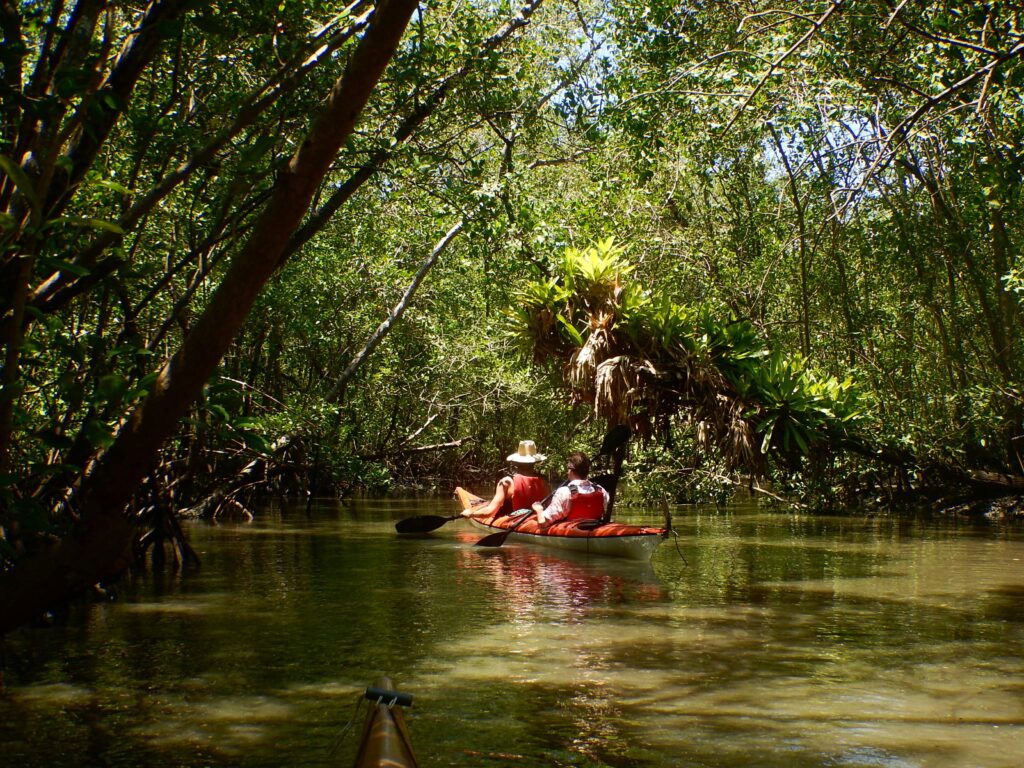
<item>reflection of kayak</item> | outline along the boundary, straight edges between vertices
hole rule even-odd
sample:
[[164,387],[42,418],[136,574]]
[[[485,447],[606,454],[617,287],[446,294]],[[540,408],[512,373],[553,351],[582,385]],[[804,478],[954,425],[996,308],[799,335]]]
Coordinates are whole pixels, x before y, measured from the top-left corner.
[[411,704],[411,697],[393,691],[389,678],[381,678],[375,686],[367,689],[365,696],[372,702],[364,724],[359,750],[353,768],[419,768],[413,752],[409,732],[402,715],[401,704]]
[[[588,553],[623,557],[640,560],[648,560],[665,535],[665,529],[612,523],[594,525],[595,521],[583,520],[556,523],[541,532],[535,519],[529,519],[508,535],[510,541],[526,542],[551,547]],[[491,533],[496,533],[514,527],[520,518],[516,516],[499,516],[469,519],[473,524]],[[456,488],[456,495],[464,509],[469,509],[485,501],[462,488]]]

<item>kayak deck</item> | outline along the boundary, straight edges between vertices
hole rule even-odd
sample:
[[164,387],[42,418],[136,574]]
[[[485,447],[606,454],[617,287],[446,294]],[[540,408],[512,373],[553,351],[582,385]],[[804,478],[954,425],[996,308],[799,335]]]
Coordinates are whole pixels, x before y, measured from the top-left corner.
[[[643,560],[649,559],[666,534],[664,529],[615,523],[605,523],[593,528],[593,521],[583,520],[555,523],[544,530],[540,529],[536,519],[529,519],[508,535],[508,541],[516,541],[573,551]],[[492,533],[499,532],[513,527],[521,520],[519,516],[497,515],[483,518],[469,518],[470,522],[477,527]],[[454,491],[463,509],[471,509],[486,501],[461,487]]]

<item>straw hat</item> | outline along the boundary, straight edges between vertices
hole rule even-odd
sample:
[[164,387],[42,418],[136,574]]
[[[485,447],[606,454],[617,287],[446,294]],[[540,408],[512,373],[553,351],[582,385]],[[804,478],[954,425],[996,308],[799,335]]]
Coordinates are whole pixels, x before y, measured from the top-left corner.
[[509,454],[506,461],[526,464],[544,461],[546,456],[537,452],[536,444],[531,440],[521,440],[516,453]]

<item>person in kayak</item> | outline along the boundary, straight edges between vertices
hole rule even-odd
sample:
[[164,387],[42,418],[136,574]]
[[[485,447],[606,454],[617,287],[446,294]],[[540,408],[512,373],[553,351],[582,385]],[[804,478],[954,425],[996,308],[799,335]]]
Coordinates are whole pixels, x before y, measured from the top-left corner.
[[540,502],[533,503],[531,509],[536,515],[540,529],[544,530],[552,524],[561,520],[600,519],[610,500],[609,494],[604,488],[589,481],[590,462],[586,455],[580,452],[574,452],[567,458],[567,483],[557,489],[552,496],[550,503],[545,509]]
[[494,496],[488,503],[462,511],[462,517],[486,518],[498,514],[509,515],[518,510],[529,510],[532,504],[540,501],[547,497],[549,490],[546,480],[537,472],[536,465],[546,459],[545,455],[539,453],[533,440],[521,440],[517,451],[506,458],[513,467],[512,474],[498,481]]

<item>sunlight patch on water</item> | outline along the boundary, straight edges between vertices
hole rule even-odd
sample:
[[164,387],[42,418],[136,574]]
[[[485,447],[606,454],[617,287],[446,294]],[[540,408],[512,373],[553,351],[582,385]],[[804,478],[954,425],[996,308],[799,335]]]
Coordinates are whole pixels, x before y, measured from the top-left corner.
[[355,701],[360,696],[371,681],[354,681],[348,684],[338,681],[325,681],[313,683],[291,685],[285,690],[286,694],[302,697],[311,696],[329,697]]
[[11,690],[7,694],[13,702],[39,707],[60,707],[84,705],[93,700],[94,692],[83,687],[60,683],[53,683],[28,686]]
[[141,731],[137,734],[143,741],[162,750],[169,750],[185,748],[192,749],[199,747],[209,751],[232,755],[244,754],[256,744],[266,739],[269,735],[265,728],[242,723],[232,724],[218,728],[211,728],[205,725],[192,725],[169,722],[159,722],[152,725],[149,729]]
[[175,600],[166,599],[149,602],[141,602],[123,603],[120,608],[121,612],[128,614],[148,615],[161,614],[177,615],[192,614],[200,614],[216,610],[231,602],[238,601],[228,593],[218,594],[206,594],[201,598],[193,597]]
[[292,715],[292,708],[283,702],[260,697],[244,697],[222,698],[214,701],[196,705],[190,705],[189,709],[195,712],[195,717],[204,721],[227,722],[248,722],[252,721],[263,722],[284,719]]
[[198,746],[225,754],[239,754],[248,750],[252,745],[272,737],[275,732],[275,724],[287,721],[295,715],[295,708],[287,703],[261,696],[220,697],[211,701],[197,702],[190,699],[178,698],[150,703],[162,712],[161,716],[153,719],[147,727],[137,730],[141,739],[161,749],[185,746],[194,747]]

